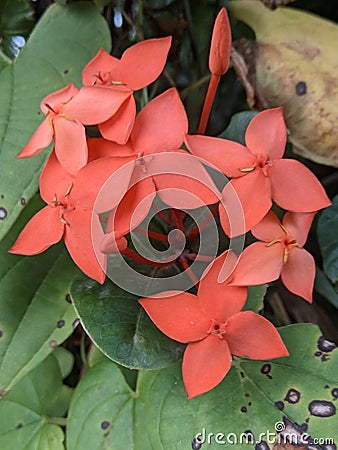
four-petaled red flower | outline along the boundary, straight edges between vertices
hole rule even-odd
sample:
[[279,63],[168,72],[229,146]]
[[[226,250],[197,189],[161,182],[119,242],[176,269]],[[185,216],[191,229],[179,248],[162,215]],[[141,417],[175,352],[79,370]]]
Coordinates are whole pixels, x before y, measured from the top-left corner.
[[122,103],[126,100],[128,93],[111,91],[107,92],[101,88],[96,89],[94,92],[92,87],[83,87],[80,91],[71,83],[62,89],[50,94],[41,101],[41,109],[46,117],[37,129],[30,140],[18,156],[23,158],[33,156],[39,153],[50,144],[53,138],[55,142],[55,153],[57,158],[64,169],[71,174],[74,175],[83,167],[87,164],[88,154],[85,130],[84,125],[93,125],[103,122],[116,113]]
[[83,70],[82,75],[83,85],[88,86],[101,87],[105,90],[123,91],[128,95],[115,116],[103,123],[99,124],[99,129],[103,137],[121,144],[125,144],[128,139],[134,123],[136,112],[136,105],[132,92],[141,89],[155,81],[162,71],[166,62],[171,43],[171,37],[164,37],[166,38],[151,39],[138,43],[128,48],[119,59],[108,54],[105,50],[101,49],[98,53],[86,66]]
[[247,289],[243,287],[236,287],[228,286],[226,281],[222,283],[218,283],[218,276],[228,254],[224,254],[208,267],[199,285],[197,296],[186,292],[170,291],[164,292],[155,296],[141,299],[140,302],[152,320],[161,331],[172,339],[188,344],[183,357],[182,371],[183,379],[187,393],[189,399],[209,391],[221,382],[230,369],[233,355],[257,360],[276,358],[289,355],[276,329],[268,320],[252,311],[241,311],[245,304],[247,295]]
[[[265,216],[272,206],[272,200],[285,210],[296,212],[313,212],[326,207],[331,203],[322,186],[309,169],[295,159],[282,159],[286,143],[286,128],[283,118],[282,107],[263,111],[254,117],[247,128],[245,135],[246,146],[232,141],[219,138],[200,136],[186,136],[186,143],[191,153],[202,158],[211,163],[232,179],[225,187],[222,193],[223,197],[223,203],[231,205],[235,192],[243,209],[245,224],[245,232],[250,230]],[[230,222],[226,211],[220,203],[220,218],[223,229],[229,236],[233,237],[243,233],[242,224],[230,227]]]
[[284,215],[282,223],[271,210],[251,231],[254,236],[262,242],[254,242],[244,250],[240,257],[231,283],[235,285],[257,285],[276,280],[280,275],[282,281],[289,291],[303,298],[311,303],[315,274],[315,263],[312,255],[303,248],[315,213],[296,213],[288,212]]
[[[121,179],[121,183],[115,187],[115,192],[110,194],[108,198],[102,198],[99,204],[95,203],[99,191],[111,173],[117,170],[128,162],[131,158],[104,158],[92,162],[81,169],[75,178],[65,171],[52,153],[40,177],[40,195],[48,205],[34,215],[26,225],[9,252],[27,255],[34,255],[42,252],[52,245],[60,241],[62,237],[73,260],[86,275],[102,283],[105,278],[106,255],[97,250],[103,238],[103,232],[99,218],[99,214],[107,210],[112,203],[119,200],[127,189],[131,174],[131,170]],[[94,211],[94,202],[97,207]],[[93,248],[95,242],[97,247]]]

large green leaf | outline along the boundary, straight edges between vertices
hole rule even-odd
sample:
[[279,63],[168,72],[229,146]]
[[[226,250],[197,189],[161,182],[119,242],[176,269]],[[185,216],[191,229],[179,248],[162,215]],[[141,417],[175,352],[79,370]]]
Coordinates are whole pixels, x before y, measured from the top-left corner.
[[9,58],[14,58],[19,51],[19,47],[15,43],[15,37],[27,36],[30,32],[34,24],[33,11],[26,0],[2,0],[0,3],[0,48]]
[[80,2],[64,7],[55,4],[48,9],[34,30],[28,42],[14,63],[3,69],[0,73],[0,165],[1,169],[0,186],[0,239],[6,234],[22,210],[26,202],[33,196],[37,189],[39,174],[47,155],[45,150],[41,155],[25,160],[16,158],[17,153],[24,147],[43,118],[39,105],[42,98],[51,92],[61,88],[70,82],[80,85],[82,68],[96,53],[100,47],[110,50],[110,36],[107,24],[94,6],[88,2]]
[[[0,448],[4,450],[63,450],[64,434],[60,426],[55,423],[54,414],[58,412],[58,408],[52,405],[58,405],[57,399],[62,393],[64,386],[62,383],[62,376],[59,365],[58,359],[52,354],[41,364],[19,382],[15,388],[0,401]],[[48,415],[54,416],[49,419]]]
[[318,239],[322,254],[324,270],[333,283],[338,283],[338,235],[337,231],[338,227],[338,194],[333,200],[332,205],[323,211],[318,222]]
[[87,278],[73,282],[71,289],[71,294],[75,308],[83,326],[94,342],[108,357],[122,365],[132,368],[154,369],[164,367],[176,361],[181,357],[184,346],[168,338],[158,330],[148,317],[137,301],[138,297],[125,291],[108,281],[103,286]]
[[[139,450],[178,450],[191,448],[194,437],[199,433],[212,433],[209,444],[201,445],[215,450],[226,444],[239,448],[262,450],[272,449],[274,440],[277,436],[275,427],[281,430],[285,428],[295,436],[305,432],[314,439],[331,438],[338,442],[336,403],[338,392],[338,352],[332,344],[321,336],[316,326],[309,324],[286,326],[280,332],[290,352],[290,357],[261,362],[235,358],[232,370],[214,390],[187,401],[182,381],[180,363],[155,371],[140,371],[136,393],[128,387],[118,367],[109,362],[99,362],[90,369],[76,388],[69,413],[68,446],[73,450],[80,450],[86,446],[94,450],[110,450],[124,448]],[[214,440],[217,433],[224,433],[217,438],[224,440],[223,445]],[[245,432],[248,437],[248,444],[243,440]],[[252,434],[255,442],[249,441]]]
[[16,238],[20,229],[40,203],[36,198],[26,209],[20,219],[0,244],[0,392],[10,389],[26,374],[42,361],[53,349],[57,345],[64,341],[73,331],[73,323],[76,315],[67,295],[70,281],[80,273],[61,245],[55,246],[44,253],[33,257],[26,257],[9,254],[8,250]]
[[122,449],[135,450],[148,450],[152,449],[147,439],[146,427],[143,421],[145,405],[136,398],[135,392],[131,390],[117,365],[107,360],[95,364],[87,373],[76,388],[72,399],[68,417],[67,438],[67,449],[76,450],[87,448],[91,450],[118,450]]

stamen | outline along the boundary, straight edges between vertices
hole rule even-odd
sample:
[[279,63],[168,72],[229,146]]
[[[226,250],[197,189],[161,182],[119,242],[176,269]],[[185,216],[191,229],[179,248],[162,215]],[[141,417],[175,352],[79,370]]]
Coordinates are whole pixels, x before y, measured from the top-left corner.
[[59,218],[60,219],[63,224],[64,222],[64,224],[69,226],[70,224],[64,219],[62,215],[60,215]]
[[269,247],[278,242],[281,242],[281,239],[280,238],[276,238],[274,239],[268,243],[267,242],[266,247]]
[[71,184],[67,190],[65,194],[65,197],[69,196],[70,193],[73,187],[73,183],[71,183]]
[[255,168],[253,167],[251,167],[249,168],[238,169],[242,172],[245,173],[253,171]]
[[283,259],[284,265],[288,260],[289,254],[289,250],[287,248],[284,250],[284,254]]

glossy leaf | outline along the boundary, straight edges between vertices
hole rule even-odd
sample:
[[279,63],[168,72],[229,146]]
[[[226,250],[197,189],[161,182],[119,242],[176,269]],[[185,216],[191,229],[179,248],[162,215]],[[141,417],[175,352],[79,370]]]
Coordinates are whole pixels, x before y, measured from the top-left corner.
[[[337,395],[338,381],[337,366],[338,352],[330,342],[325,340],[314,325],[306,324],[285,327],[279,330],[291,353],[291,357],[262,362],[236,358],[226,378],[214,390],[188,401],[182,382],[180,362],[158,371],[143,371],[139,373],[136,393],[128,387],[118,367],[108,360],[99,362],[92,367],[77,386],[70,409],[67,445],[74,450],[79,450],[87,446],[94,450],[124,448],[141,450],[153,448],[158,450],[192,448],[193,439],[198,433],[208,448],[216,450],[222,445],[215,440],[215,434],[220,433],[218,442],[240,448],[272,450],[277,434],[275,427],[286,429],[295,436],[305,432],[312,438],[332,438],[337,444],[338,438],[335,400]],[[206,444],[210,432],[210,443]]]
[[37,189],[40,170],[47,156],[46,151],[41,155],[28,159],[18,159],[16,156],[29,140],[37,127],[42,122],[43,116],[40,110],[40,101],[49,93],[65,86],[70,82],[81,85],[81,72],[86,63],[96,54],[100,47],[110,49],[110,39],[108,27],[96,8],[88,2],[82,2],[65,6],[54,5],[48,9],[34,30],[29,40],[14,63],[4,68],[0,73],[0,166],[2,170],[0,180],[0,239],[5,235],[23,209],[23,205],[34,195]]
[[72,284],[71,293],[74,305],[82,325],[97,346],[112,360],[130,368],[145,369],[161,368],[171,364],[181,357],[184,346],[175,341],[169,339],[160,332],[151,321],[138,303],[138,297],[123,290],[109,281],[101,285],[92,280],[82,278]]
[[338,280],[338,236],[337,232],[338,224],[338,194],[333,200],[332,205],[324,210],[321,215],[318,222],[318,239],[322,254],[324,270],[330,280],[335,284]]
[[263,310],[263,305],[264,297],[266,293],[267,289],[267,284],[262,284],[264,285],[252,286],[248,287],[248,296],[244,307],[243,310],[251,310],[257,313],[258,313]]
[[245,132],[250,122],[257,113],[258,112],[252,111],[242,111],[244,112],[237,113],[233,115],[230,122],[228,126],[219,136],[221,138],[235,141],[245,146]]
[[64,433],[60,426],[54,423],[45,416],[57,413],[57,409],[51,407],[56,401],[61,394],[63,389],[62,378],[58,361],[56,357],[52,354],[40,365],[18,383],[16,387],[0,401],[0,448],[5,449],[9,449],[22,450],[26,449],[33,450],[63,450]]
[[67,448],[74,450],[89,448],[93,450],[111,450],[115,449],[142,450],[148,450],[152,448],[149,444],[145,425],[143,421],[145,404],[136,398],[135,392],[130,389],[119,367],[107,359],[94,365],[87,373],[77,386],[70,407],[68,419]]
[[21,219],[0,244],[0,389],[0,393],[4,390],[10,389],[25,375],[42,361],[54,348],[65,340],[73,331],[73,322],[76,317],[73,307],[69,304],[67,295],[70,282],[74,276],[78,276],[78,270],[62,246],[54,246],[45,253],[32,257],[26,257],[9,254],[8,251],[27,219],[41,202],[34,200],[26,209]]

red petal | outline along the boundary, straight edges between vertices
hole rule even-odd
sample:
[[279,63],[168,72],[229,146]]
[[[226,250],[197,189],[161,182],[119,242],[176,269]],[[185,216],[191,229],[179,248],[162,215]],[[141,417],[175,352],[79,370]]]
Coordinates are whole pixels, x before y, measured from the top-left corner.
[[177,341],[184,343],[195,341],[205,338],[210,327],[210,320],[202,313],[195,295],[183,292],[167,297],[155,298],[151,297],[138,300],[156,326],[165,334],[169,337]]
[[50,113],[51,109],[57,111],[61,107],[67,103],[74,97],[78,94],[79,90],[71,83],[59,90],[52,93],[47,96],[42,100],[40,105],[41,109],[45,115]]
[[84,126],[78,122],[60,117],[53,118],[53,122],[55,133],[54,139],[55,141],[55,153],[58,160],[63,168],[72,175],[76,175],[80,169],[86,165],[88,157],[88,153],[85,130]]
[[229,285],[240,286],[249,286],[258,285],[273,281],[279,278],[281,272],[283,267],[284,245],[278,242],[270,246],[262,242],[255,242],[247,247],[240,256],[235,270],[232,275]]
[[324,188],[311,171],[298,161],[290,159],[283,159],[285,160],[274,161],[273,165],[270,169],[270,176],[272,188],[272,198],[278,205],[284,209],[296,212],[313,212],[326,207],[330,205],[331,203],[325,192]]
[[23,149],[18,155],[18,157],[22,158],[34,156],[38,154],[46,147],[51,143],[53,136],[53,127],[48,116],[38,127],[29,141]]
[[185,142],[190,152],[194,155],[210,163],[230,178],[242,176],[247,174],[246,172],[242,172],[241,169],[247,169],[255,166],[256,160],[255,156],[250,153],[246,147],[236,142],[231,141],[219,138],[199,135],[186,135]]
[[111,231],[116,230],[120,231],[123,235],[128,233],[137,227],[144,219],[148,214],[156,194],[156,189],[151,177],[142,176],[142,169],[140,166],[136,166],[129,188],[123,199],[120,202],[116,210],[112,211],[109,217],[107,225],[107,231]]
[[154,39],[149,39],[138,43],[128,48],[123,54],[120,63],[113,72],[117,79],[123,81],[131,90],[138,90],[152,83],[160,75],[164,68],[169,50],[171,45],[171,37],[164,37],[166,38]]
[[274,326],[265,318],[251,311],[243,311],[231,317],[228,321],[226,328],[226,338],[232,354],[241,357],[247,357],[251,359],[268,359],[277,358],[290,355],[289,354],[279,334]]
[[147,104],[137,116],[134,127],[131,134],[131,139],[135,152],[146,155],[154,153],[177,149],[182,145],[185,134],[188,129],[188,122],[184,107],[176,89],[171,88],[155,98]]
[[136,113],[136,107],[135,100],[132,94],[120,107],[116,114],[107,121],[100,124],[99,129],[103,137],[109,140],[117,142],[119,144],[125,144],[129,138],[132,129],[134,124]]
[[209,68],[211,73],[220,76],[226,73],[229,66],[232,40],[231,37],[231,30],[229,21],[227,13],[224,7],[219,12],[215,21],[212,37],[209,56]]
[[283,224],[286,229],[290,235],[294,237],[299,245],[303,246],[305,243],[312,223],[316,213],[299,213],[287,212],[283,219]]
[[82,75],[82,79],[83,85],[88,86],[94,85],[98,82],[99,84],[98,76],[102,73],[107,73],[113,71],[120,61],[116,58],[107,53],[104,49],[101,48],[95,57],[87,64],[83,70]]
[[315,268],[315,263],[313,257],[304,249],[294,247],[290,251],[288,260],[284,265],[281,277],[282,281],[289,291],[303,298],[310,303],[312,302],[312,294],[316,269]]
[[191,155],[186,152],[167,152],[149,156],[144,159],[147,167],[147,173],[152,175],[155,182],[158,194],[162,200],[170,206],[177,209],[193,209],[218,202],[221,197],[221,195],[210,176],[205,169],[198,158]]
[[[214,260],[203,273],[198,289],[198,298],[202,309],[210,319],[216,320],[224,323],[228,318],[242,309],[246,301],[247,295],[247,289],[244,287],[231,287],[227,286],[227,275],[231,274],[237,262],[237,257],[232,251],[226,251]],[[210,294],[212,291],[212,297]]]
[[134,157],[119,157],[113,158],[103,158],[95,160],[85,166],[78,174],[73,184],[73,188],[69,195],[69,203],[92,209],[95,201],[95,211],[99,213],[107,211],[115,207],[127,190],[132,173],[134,169]]
[[279,108],[270,109],[263,111],[258,114],[252,119],[247,128],[245,136],[246,145],[253,154],[259,154],[265,156],[269,155],[272,160],[280,159],[283,156],[286,144],[287,136],[286,127],[283,116],[283,107],[277,107]]
[[264,176],[260,170],[255,170],[242,177],[233,179],[224,188],[222,194],[223,199],[220,208],[220,216],[222,228],[228,236],[233,237],[237,236],[251,230],[266,214],[272,206],[271,195],[271,188],[269,178]]
[[182,371],[184,384],[187,392],[188,400],[209,391],[219,384],[229,371],[231,367],[232,359],[229,347],[226,341],[210,334],[208,337],[200,341],[191,343],[187,347],[183,356]]
[[59,162],[56,157],[55,152],[52,152],[45,165],[42,171],[40,178],[40,194],[46,203],[51,203],[56,200],[62,202],[64,201],[66,193],[68,193],[73,184],[75,178],[71,175],[63,168]]
[[136,159],[136,155],[129,141],[126,145],[121,145],[111,141],[101,138],[87,138],[88,152],[88,158],[89,162],[97,159],[109,157],[119,157],[134,156]]
[[64,241],[69,252],[76,265],[88,276],[96,280],[101,283],[104,283],[105,275],[106,255],[100,252],[100,247],[104,234],[98,219],[97,215],[90,210],[84,209],[78,207],[71,211],[65,211],[63,216],[68,224],[65,227]]
[[10,252],[25,255],[34,255],[42,252],[52,245],[60,241],[64,231],[64,224],[59,220],[60,208],[53,208],[49,206],[46,206],[32,217],[21,232],[16,241],[9,251]]
[[251,232],[256,238],[267,243],[273,241],[271,240],[277,239],[281,237],[285,237],[285,233],[282,228],[279,220],[275,213],[271,209],[258,224],[252,228]]
[[128,244],[127,240],[126,239],[120,232],[115,232],[113,231],[105,235],[101,243],[101,251],[105,254],[117,253],[122,252],[127,248]]
[[122,90],[107,86],[86,86],[81,89],[76,97],[71,101],[65,105],[64,110],[66,114],[76,119],[84,125],[95,125],[106,121],[115,114],[124,102],[132,95],[130,91],[126,89]]

